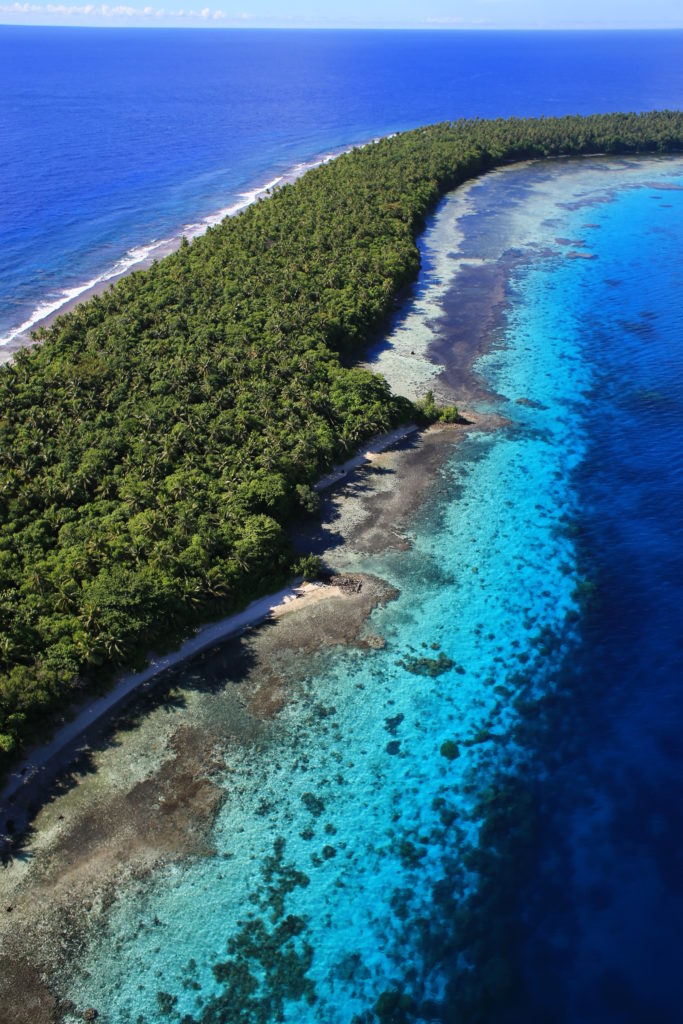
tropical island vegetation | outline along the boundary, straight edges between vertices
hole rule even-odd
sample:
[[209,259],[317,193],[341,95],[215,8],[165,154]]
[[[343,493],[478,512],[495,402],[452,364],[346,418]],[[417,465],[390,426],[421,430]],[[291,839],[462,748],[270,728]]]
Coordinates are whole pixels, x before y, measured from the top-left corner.
[[0,369],[0,579],[2,626],[0,641],[0,766],[79,692],[119,666],[139,664],[149,649],[175,642],[200,622],[235,610],[296,572],[286,526],[299,511],[314,507],[313,484],[335,461],[348,456],[363,440],[397,424],[441,415],[432,401],[419,407],[391,393],[384,379],[352,363],[391,313],[397,293],[417,275],[420,257],[414,240],[440,196],[467,179],[508,161],[565,154],[663,152],[682,149],[683,116],[679,111],[530,120],[458,121],[410,131],[350,152],[282,188],[145,271],[132,274],[39,332],[37,344]]

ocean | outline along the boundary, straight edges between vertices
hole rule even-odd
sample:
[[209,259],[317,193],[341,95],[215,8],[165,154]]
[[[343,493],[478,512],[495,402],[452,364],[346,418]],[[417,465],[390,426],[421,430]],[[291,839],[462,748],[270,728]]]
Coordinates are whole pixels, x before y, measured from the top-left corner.
[[[60,938],[41,952],[61,964],[56,986],[66,1020],[74,1024],[91,1005],[105,1024],[266,1024],[279,1020],[304,1024],[622,1024],[678,1022],[683,882],[682,744],[683,416],[683,157],[595,158],[508,166],[446,196],[421,237],[421,276],[369,361],[403,394],[460,392],[462,406],[483,418],[465,431],[442,431],[377,459],[325,502],[322,524],[309,529],[333,568],[374,582],[378,596],[356,621],[341,596],[289,615],[172,673],[169,700],[123,722],[113,741],[93,750],[88,768],[41,812],[25,853],[1,873],[2,903],[19,905],[21,891],[42,903],[36,950],[47,940],[48,909],[65,901]],[[188,139],[212,159],[217,176],[198,188],[201,156],[181,146],[180,114],[163,139],[138,124],[138,152],[169,152],[179,161],[165,186],[131,163],[130,204],[110,202],[132,232],[134,205],[159,226],[125,236],[110,260],[210,215],[294,166],[379,134],[447,116],[550,113],[681,105],[680,34],[549,35],[301,34],[147,35],[11,31],[24,46],[93,39],[111,54],[130,38],[129,58],[147,80],[139,102],[169,101],[170,66],[178,66],[173,104],[181,102],[184,46],[210,49],[218,75],[227,45],[241,53],[255,111],[241,121],[258,152],[231,157],[215,99],[205,94],[214,136],[186,111]],[[472,378],[458,380],[457,339],[485,335]],[[77,196],[67,188],[63,222],[44,225],[64,240],[97,227],[74,224]],[[135,46],[165,51],[164,81],[151,88],[153,61],[135,57]],[[83,93],[80,101],[96,115],[106,153],[106,105]],[[88,864],[112,884],[80,891],[77,878]],[[103,62],[79,63],[60,54],[65,81]],[[114,79],[89,72],[93,88],[120,100]],[[102,183],[85,193],[106,222]],[[241,170],[224,192],[212,186],[242,159]],[[179,196],[181,165],[188,169],[186,207]],[[272,90],[260,86],[268,46]],[[223,172],[210,138],[222,138]]]
[[91,287],[164,253],[183,232],[190,237],[296,169],[375,136],[457,117],[537,116],[679,107],[683,96],[683,33],[388,32],[109,30],[0,27],[0,347]]
[[[683,213],[683,158],[563,160],[496,171],[445,198],[423,235],[421,279],[391,329],[404,349],[381,345],[372,359],[405,394],[425,386],[415,360],[434,354],[488,309],[505,281],[485,353],[473,366],[480,393],[467,407],[500,420],[497,428],[434,435],[411,451],[389,453],[327,501],[319,537],[334,569],[383,582],[386,593],[365,623],[342,640],[329,620],[344,621],[345,604],[314,606],[174,673],[174,701],[129,724],[95,759],[98,769],[43,813],[34,855],[41,864],[64,819],[81,819],[88,844],[105,794],[112,819],[121,813],[113,797],[126,780],[159,770],[159,762],[198,734],[223,799],[210,831],[210,851],[160,860],[150,874],[120,875],[112,903],[75,952],[62,982],[69,1005],[97,1007],[104,1022],[325,1022],[335,1024],[490,1022],[580,1024],[678,1020],[679,1010],[683,750],[683,651],[680,632],[683,369],[680,296]],[[161,806],[184,775],[170,760]],[[146,798],[142,782],[126,800]]]

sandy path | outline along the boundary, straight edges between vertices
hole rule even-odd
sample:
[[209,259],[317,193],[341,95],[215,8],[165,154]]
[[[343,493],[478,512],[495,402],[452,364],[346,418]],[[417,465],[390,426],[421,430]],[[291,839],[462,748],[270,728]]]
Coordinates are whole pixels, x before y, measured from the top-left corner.
[[[11,773],[0,794],[0,835],[6,832],[7,820],[12,820],[14,829],[21,830],[27,817],[27,808],[31,801],[45,794],[50,783],[72,760],[79,744],[94,727],[121,707],[134,693],[169,669],[189,660],[206,650],[240,633],[290,609],[296,601],[297,608],[311,601],[320,599],[323,591],[333,592],[335,588],[317,586],[297,580],[277,592],[253,601],[242,611],[200,628],[175,651],[162,656],[150,654],[147,667],[143,671],[122,675],[104,696],[91,701],[69,721],[59,728],[48,742],[35,747]],[[373,439],[362,451],[334,469],[315,486],[320,492],[344,480],[356,469],[372,461],[375,456],[419,430],[415,425],[401,427]],[[21,807],[12,807],[19,795]]]

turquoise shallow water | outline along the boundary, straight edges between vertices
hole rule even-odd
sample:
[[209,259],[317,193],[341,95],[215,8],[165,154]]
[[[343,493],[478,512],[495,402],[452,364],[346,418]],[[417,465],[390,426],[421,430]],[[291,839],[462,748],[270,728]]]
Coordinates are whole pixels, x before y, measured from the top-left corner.
[[534,747],[534,770],[546,777],[535,786],[541,828],[510,923],[521,950],[514,960],[521,984],[505,1020],[588,1022],[678,1021],[679,1017],[680,920],[683,909],[683,821],[680,808],[683,651],[680,623],[683,571],[681,420],[683,412],[683,318],[681,306],[681,240],[683,195],[680,169],[665,182],[653,176],[647,188],[628,190],[584,219],[596,222],[594,246],[599,259],[585,268],[588,284],[576,312],[585,359],[593,364],[593,381],[585,414],[588,448],[573,482],[578,512],[574,525],[581,568],[596,589],[582,616],[581,643],[559,682],[564,696]]
[[[536,748],[538,736],[523,725],[567,685],[567,666],[584,660],[591,583],[577,523],[587,514],[582,472],[594,454],[595,421],[616,406],[595,413],[606,386],[605,332],[619,310],[602,310],[602,346],[596,342],[597,293],[633,276],[632,294],[645,259],[679,252],[681,194],[673,188],[656,190],[649,181],[683,188],[682,161],[559,163],[497,172],[445,201],[423,241],[424,267],[415,297],[394,329],[413,337],[413,353],[459,326],[463,274],[498,263],[506,273],[506,303],[477,372],[496,396],[481,404],[504,414],[509,424],[494,433],[473,432],[452,451],[406,530],[410,549],[362,555],[347,546],[329,556],[340,569],[375,573],[400,590],[398,598],[374,612],[368,628],[387,642],[384,650],[342,648],[301,658],[285,708],[253,745],[226,742],[218,755],[225,767],[219,776],[228,796],[215,824],[216,855],[166,867],[151,882],[127,883],[76,971],[68,994],[77,1006],[96,1005],[103,1021],[287,1021],[364,1022],[379,1019],[396,1021],[453,1020],[476,1004],[476,1020],[493,1019],[496,994],[509,988],[494,895],[531,841],[543,786],[552,773]],[[407,391],[424,385],[413,358],[405,364],[385,349],[377,361],[395,384]],[[647,301],[651,313],[669,309],[680,280],[680,264]],[[631,394],[649,385],[643,366],[629,366]],[[220,672],[220,659],[203,663],[202,673]],[[431,335],[424,332],[424,305],[432,311]]]

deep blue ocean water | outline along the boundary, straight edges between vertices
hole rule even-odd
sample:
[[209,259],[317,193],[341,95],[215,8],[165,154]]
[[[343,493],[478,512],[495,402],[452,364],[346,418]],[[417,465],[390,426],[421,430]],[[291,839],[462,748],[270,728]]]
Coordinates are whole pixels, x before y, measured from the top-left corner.
[[679,1020],[683,905],[683,810],[679,796],[683,782],[683,615],[683,445],[680,438],[683,421],[683,179],[677,175],[677,190],[635,189],[624,193],[595,216],[600,228],[589,235],[600,258],[587,269],[574,316],[594,375],[581,418],[587,449],[573,480],[577,498],[575,532],[580,569],[596,588],[583,611],[580,645],[564,669],[561,683],[565,697],[544,737],[549,746],[539,755],[550,774],[539,787],[541,826],[527,886],[522,893],[516,924],[523,951],[518,962],[525,979],[514,1021],[626,1022]]
[[[477,372],[498,397],[487,401],[510,425],[456,444],[418,513],[405,527],[406,547],[381,553],[331,552],[340,569],[375,572],[397,587],[399,598],[374,612],[368,629],[386,641],[386,649],[338,648],[302,658],[289,680],[286,707],[251,744],[230,741],[232,686],[203,693],[197,682],[232,680],[234,651],[229,647],[178,674],[188,704],[153,714],[101,755],[100,769],[64,798],[68,818],[97,789],[142,763],[171,720],[226,723],[214,755],[228,796],[214,827],[215,855],[160,866],[151,878],[123,878],[115,900],[63,987],[78,1009],[95,1004],[105,1024],[270,1021],[376,1024],[371,1009],[384,992],[384,1021],[507,1024],[667,1024],[680,1021],[683,816],[683,641],[683,452],[683,162],[674,160],[563,161],[495,172],[445,200],[424,236],[421,278],[376,362],[398,389],[424,387],[433,370],[421,358],[429,345],[461,331],[467,274],[488,266],[504,273],[506,301]],[[0,30],[3,288],[10,327],[53,290],[87,281],[135,248],[200,220],[297,164],[375,134],[458,114],[524,114],[681,106],[680,34],[553,36],[511,35],[110,33]],[[444,654],[445,670],[424,676],[418,665]],[[354,490],[334,500],[353,522]],[[448,739],[459,749],[452,761],[439,752]],[[380,463],[388,481],[400,455]],[[54,829],[62,802],[44,811]]]
[[679,107],[683,101],[683,33],[318,32],[98,30],[0,27],[0,340],[92,282],[159,252],[149,245],[195,231],[206,217],[239,204],[249,194],[304,162],[381,134],[460,116],[552,115]]
[[[286,704],[270,725],[245,742],[233,741],[235,649],[230,645],[176,674],[189,704],[153,717],[102,757],[102,777],[126,773],[167,730],[169,714],[216,729],[216,778],[227,794],[212,833],[216,853],[158,867],[151,878],[122,880],[116,901],[75,963],[65,992],[77,1007],[96,1005],[108,1024],[304,1022],[334,1024],[464,1024],[614,1024],[679,1021],[683,757],[681,509],[683,159],[595,159],[514,166],[487,176],[447,198],[425,232],[420,281],[393,329],[416,358],[460,328],[472,271],[502,270],[506,301],[476,370],[494,395],[479,404],[502,413],[508,425],[489,433],[472,429],[432,478],[423,504],[400,527],[405,544],[375,553],[349,545],[327,554],[337,569],[374,573],[396,587],[399,596],[373,613],[367,629],[385,641],[385,648],[337,647],[297,658],[285,675]],[[331,529],[362,516],[362,483],[332,499]],[[383,350],[378,361],[398,388],[412,390],[400,355]],[[388,454],[377,466],[387,487],[403,456]],[[53,828],[60,804],[50,809],[44,827]],[[96,775],[81,784],[97,793]]]

